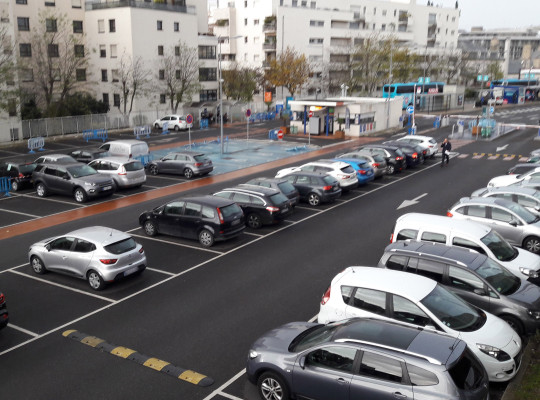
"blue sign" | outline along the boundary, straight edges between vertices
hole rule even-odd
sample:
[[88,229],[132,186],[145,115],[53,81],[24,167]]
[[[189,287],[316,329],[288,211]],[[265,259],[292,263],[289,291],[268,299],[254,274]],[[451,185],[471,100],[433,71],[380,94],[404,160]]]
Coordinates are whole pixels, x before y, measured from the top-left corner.
[[409,114],[413,114],[414,112],[414,107],[411,105],[406,108],[406,112]]
[[492,105],[489,110],[491,115],[492,114],[494,113],[494,108]]

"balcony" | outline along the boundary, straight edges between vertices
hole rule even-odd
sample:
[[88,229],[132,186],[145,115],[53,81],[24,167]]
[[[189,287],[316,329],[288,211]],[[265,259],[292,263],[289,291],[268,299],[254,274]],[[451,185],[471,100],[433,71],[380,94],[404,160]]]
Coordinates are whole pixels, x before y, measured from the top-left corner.
[[276,42],[265,42],[263,45],[263,50],[266,51],[276,51],[277,45],[276,47]]
[[275,22],[268,24],[264,24],[263,27],[262,31],[265,33],[275,33],[277,29],[277,24]]
[[85,5],[85,11],[97,10],[126,7],[150,9],[166,11],[178,12],[196,15],[196,10],[194,6],[185,6],[185,0],[164,0],[161,2],[145,0],[121,0],[115,1],[93,0],[86,0]]

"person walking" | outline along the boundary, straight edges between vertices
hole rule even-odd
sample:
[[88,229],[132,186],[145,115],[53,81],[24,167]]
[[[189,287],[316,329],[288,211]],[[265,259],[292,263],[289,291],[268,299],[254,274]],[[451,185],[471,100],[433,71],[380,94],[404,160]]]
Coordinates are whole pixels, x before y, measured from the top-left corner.
[[446,137],[440,147],[442,148],[442,157],[441,166],[442,168],[445,164],[445,159],[447,165],[449,162],[449,156],[448,152],[450,152],[452,147],[450,141]]

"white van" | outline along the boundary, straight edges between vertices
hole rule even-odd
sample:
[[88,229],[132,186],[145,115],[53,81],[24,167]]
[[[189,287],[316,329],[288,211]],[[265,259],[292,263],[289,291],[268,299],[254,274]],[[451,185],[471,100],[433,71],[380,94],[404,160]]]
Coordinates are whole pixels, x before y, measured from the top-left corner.
[[411,239],[441,243],[469,248],[496,260],[521,279],[525,274],[527,280],[540,284],[540,256],[519,248],[513,247],[495,231],[484,225],[473,221],[459,220],[445,216],[417,213],[407,213],[397,219],[390,239],[391,243],[400,240]]
[[98,148],[100,149],[108,151],[109,155],[112,156],[127,158],[128,159],[145,157],[149,155],[149,148],[147,143],[143,141],[137,140],[116,140],[114,141],[106,142]]

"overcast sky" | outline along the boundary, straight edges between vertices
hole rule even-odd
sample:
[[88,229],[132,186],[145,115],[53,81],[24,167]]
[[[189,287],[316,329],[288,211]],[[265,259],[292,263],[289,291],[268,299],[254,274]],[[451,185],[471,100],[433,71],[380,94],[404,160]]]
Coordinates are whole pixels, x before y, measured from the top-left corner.
[[[520,28],[540,25],[540,0],[458,0],[459,7],[461,10],[460,25],[460,29],[470,30],[471,26],[482,26],[486,29],[505,28]],[[434,0],[434,5],[441,5],[445,7],[455,7],[455,0]],[[427,0],[417,0],[417,4],[427,4]],[[208,0],[210,5],[215,4],[217,0]],[[410,0],[393,0],[401,2],[408,3]]]

